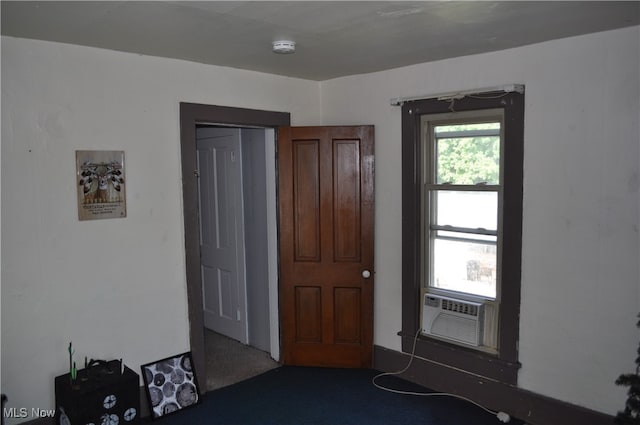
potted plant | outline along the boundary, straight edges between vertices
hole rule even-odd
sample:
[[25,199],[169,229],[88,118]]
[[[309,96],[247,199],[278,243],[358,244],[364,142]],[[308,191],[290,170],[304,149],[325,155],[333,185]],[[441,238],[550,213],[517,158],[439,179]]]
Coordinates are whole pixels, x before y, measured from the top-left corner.
[[[627,400],[623,411],[618,412],[615,418],[615,423],[621,425],[640,425],[640,344],[637,351],[638,356],[635,361],[636,365],[635,373],[621,374],[615,382],[618,385],[629,387]],[[636,325],[640,328],[640,320]]]

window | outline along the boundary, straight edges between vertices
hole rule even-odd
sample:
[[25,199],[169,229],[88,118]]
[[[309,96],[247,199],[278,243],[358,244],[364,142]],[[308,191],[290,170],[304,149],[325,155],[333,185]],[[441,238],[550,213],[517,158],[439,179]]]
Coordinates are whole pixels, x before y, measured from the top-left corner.
[[[515,383],[519,366],[517,352],[520,287],[523,153],[523,93],[490,92],[451,100],[432,99],[408,102],[403,105],[403,330],[403,351],[409,351],[416,333],[420,335],[416,344],[416,352],[419,356],[508,383]],[[442,299],[443,307],[461,317],[465,314],[475,315],[482,319],[475,322],[456,319],[430,331],[432,306],[437,299]],[[466,332],[472,332],[476,338],[459,337]]]
[[496,111],[497,116],[484,118],[452,113],[441,116],[423,116],[421,126],[425,147],[424,175],[425,179],[423,218],[425,222],[424,249],[426,255],[423,261],[425,283],[428,289],[468,294],[489,299],[496,299],[497,258],[499,225],[499,205],[501,205],[500,166],[502,111]]
[[[457,321],[460,315],[443,316],[453,320],[449,322],[440,318],[426,326],[447,327],[440,332],[428,333],[457,343],[470,344],[492,353],[497,351],[497,329],[495,325],[499,310],[499,275],[498,252],[500,251],[502,190],[501,181],[501,162],[503,117],[502,110],[456,112],[422,116],[420,125],[424,155],[423,165],[424,187],[422,193],[422,284],[426,294],[438,294],[460,300],[463,306],[472,305],[480,307],[471,309],[475,323],[461,325],[473,333],[470,341],[460,337]],[[465,299],[475,304],[464,304]]]

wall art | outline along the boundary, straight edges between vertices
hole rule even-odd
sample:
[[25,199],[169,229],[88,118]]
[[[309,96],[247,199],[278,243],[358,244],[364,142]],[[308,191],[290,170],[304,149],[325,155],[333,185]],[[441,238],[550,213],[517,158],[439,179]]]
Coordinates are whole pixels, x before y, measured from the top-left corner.
[[184,408],[196,405],[200,398],[200,393],[192,362],[191,351],[141,366],[146,391],[153,420],[176,412]]
[[78,216],[80,221],[89,220],[126,217],[126,193],[124,159],[124,151],[98,151],[80,150],[76,152]]

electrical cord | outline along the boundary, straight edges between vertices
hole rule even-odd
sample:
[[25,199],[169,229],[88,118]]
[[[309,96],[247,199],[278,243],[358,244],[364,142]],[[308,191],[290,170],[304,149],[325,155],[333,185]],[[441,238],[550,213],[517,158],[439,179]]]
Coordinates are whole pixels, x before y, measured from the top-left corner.
[[475,405],[489,413],[495,415],[501,422],[506,423],[510,421],[510,416],[506,413],[501,411],[497,412],[489,409],[472,400],[465,397],[449,393],[433,392],[428,393],[399,390],[383,386],[377,383],[376,380],[384,376],[395,376],[400,375],[407,371],[411,365],[415,357],[415,350],[418,337],[420,333],[420,329],[418,329],[413,341],[412,349],[409,361],[405,367],[401,370],[396,372],[386,372],[378,374],[372,378],[372,384],[376,387],[382,390],[398,394],[417,396],[443,396],[457,398]]

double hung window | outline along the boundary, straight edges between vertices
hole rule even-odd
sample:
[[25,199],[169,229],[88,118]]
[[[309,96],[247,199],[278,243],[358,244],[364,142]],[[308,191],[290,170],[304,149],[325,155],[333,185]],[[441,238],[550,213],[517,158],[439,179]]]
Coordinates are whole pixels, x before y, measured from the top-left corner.
[[[523,139],[524,129],[524,93],[499,91],[446,99],[427,99],[407,102],[403,106],[403,305],[403,350],[412,349],[414,335],[419,335],[415,348],[416,355],[508,383],[516,382],[518,363],[517,349],[518,345],[522,232]],[[437,309],[445,310],[447,320],[436,321]]]
[[501,176],[501,142],[502,120],[501,111],[488,111],[494,113],[486,117],[466,114],[446,114],[442,116],[423,116],[422,123],[426,154],[424,171],[425,179],[423,199],[426,203],[423,216],[425,230],[424,237],[424,279],[427,289],[449,293],[467,294],[490,300],[496,300],[498,284],[498,256],[500,238]]
[[[496,352],[498,329],[496,325],[499,308],[498,290],[500,285],[498,253],[500,249],[502,192],[501,187],[501,162],[503,118],[501,110],[488,110],[480,112],[467,112],[424,115],[421,119],[421,128],[425,157],[423,163],[424,187],[422,195],[423,244],[422,277],[425,293],[442,295],[459,299],[463,308],[467,308],[464,300],[479,302],[481,311],[473,310],[473,319],[479,321],[472,325],[479,336],[478,346],[485,351]],[[450,327],[458,326],[455,319],[440,325]],[[451,329],[451,335],[457,335],[464,330]]]

